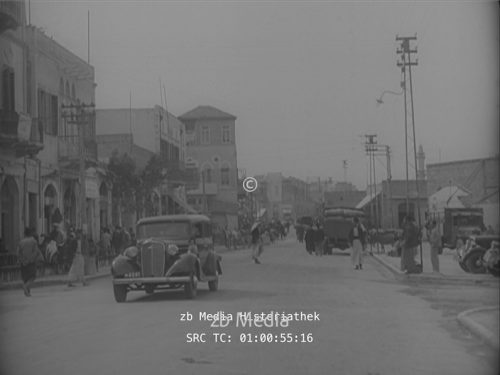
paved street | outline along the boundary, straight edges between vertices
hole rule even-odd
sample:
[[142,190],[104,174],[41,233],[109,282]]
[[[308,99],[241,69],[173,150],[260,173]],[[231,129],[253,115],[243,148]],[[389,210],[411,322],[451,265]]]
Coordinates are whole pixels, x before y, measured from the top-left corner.
[[[351,270],[349,257],[339,252],[332,256],[318,257],[308,255],[301,245],[290,239],[265,249],[260,266],[250,262],[248,249],[223,254],[224,274],[217,292],[209,292],[206,284],[200,284],[196,300],[185,300],[181,292],[159,292],[149,297],[142,292],[128,294],[127,303],[118,304],[114,301],[109,278],[94,280],[90,286],[70,289],[60,285],[33,289],[31,298],[25,298],[19,289],[0,292],[0,325],[2,341],[0,345],[1,374],[11,375],[22,374],[174,374],[333,374],[365,375],[434,374],[497,374],[497,354],[461,328],[455,321],[456,313],[479,304],[498,304],[498,289],[484,286],[428,285],[405,285],[395,280],[390,272],[372,258],[367,258],[363,272]],[[237,327],[235,319],[225,328],[212,328],[208,321],[199,321],[199,312],[215,313],[219,311],[236,316],[237,312],[267,313],[271,311],[318,313],[320,321],[291,321],[288,327]],[[240,335],[247,333],[253,341],[261,332],[272,333],[273,340],[282,333],[292,333],[293,340],[306,341],[309,332],[314,342],[270,343],[240,343]],[[207,333],[206,343],[187,343],[187,333]],[[213,333],[225,333],[231,336],[231,343],[215,343]],[[181,321],[181,315],[188,312],[193,315],[193,321]]]

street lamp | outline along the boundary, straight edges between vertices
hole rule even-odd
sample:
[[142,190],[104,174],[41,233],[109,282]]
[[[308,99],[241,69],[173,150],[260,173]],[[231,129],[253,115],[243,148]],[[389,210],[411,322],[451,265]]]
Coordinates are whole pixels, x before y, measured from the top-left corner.
[[[397,92],[389,90],[384,90],[376,100],[377,104],[377,108],[380,104],[383,104],[384,103],[382,99],[383,99],[383,96],[387,93],[395,95],[402,95],[404,91],[403,89],[401,92]],[[403,82],[402,85],[403,87]]]

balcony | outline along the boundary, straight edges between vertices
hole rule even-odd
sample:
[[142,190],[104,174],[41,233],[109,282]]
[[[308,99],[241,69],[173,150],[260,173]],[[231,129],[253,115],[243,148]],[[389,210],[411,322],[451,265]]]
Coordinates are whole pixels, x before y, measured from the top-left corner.
[[9,29],[15,30],[22,22],[22,7],[23,3],[19,1],[10,1],[0,0],[0,34]]
[[[78,136],[71,136],[69,137],[59,137],[58,142],[58,157],[60,162],[65,162],[73,164],[74,162],[78,162],[80,160],[80,156],[79,141]],[[84,155],[85,161],[94,164],[97,162],[97,142],[93,139],[85,139],[84,142]]]
[[16,157],[22,157],[28,155],[36,155],[43,147],[43,132],[37,121],[25,115],[12,111],[8,111],[0,110],[0,147],[13,150],[16,154]]

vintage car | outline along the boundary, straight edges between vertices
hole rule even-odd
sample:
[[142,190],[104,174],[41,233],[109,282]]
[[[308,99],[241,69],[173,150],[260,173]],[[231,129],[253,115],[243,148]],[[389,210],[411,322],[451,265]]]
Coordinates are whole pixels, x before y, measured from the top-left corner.
[[[136,227],[137,245],[126,249],[112,262],[111,268],[114,297],[117,302],[125,302],[128,291],[137,291],[144,290],[148,295],[159,289],[168,289],[183,288],[186,298],[195,298],[198,282],[208,282],[209,291],[216,291],[218,287],[219,277],[222,273],[221,262],[221,257],[214,251],[212,235],[212,224],[209,218],[203,215],[190,215],[169,215],[144,218],[139,220]],[[188,251],[190,239],[194,239],[197,246],[197,253]]]
[[492,244],[500,242],[500,236],[493,234],[484,234],[482,235],[473,235],[469,237],[464,245],[457,249],[459,266],[465,271],[469,273],[484,273],[489,272],[495,275],[495,271],[494,267],[488,267],[486,262],[483,258],[487,252],[492,246]]
[[353,218],[358,217],[362,223],[365,215],[363,210],[353,208],[331,207],[332,208],[326,207],[323,212],[323,224],[325,236],[324,248],[325,254],[331,254],[333,247],[342,250],[349,248],[349,233],[353,225]]

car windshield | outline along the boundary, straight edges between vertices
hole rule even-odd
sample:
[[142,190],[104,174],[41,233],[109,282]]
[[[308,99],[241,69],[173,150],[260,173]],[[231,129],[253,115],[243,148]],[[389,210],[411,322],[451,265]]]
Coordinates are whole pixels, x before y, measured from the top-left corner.
[[166,222],[160,222],[148,223],[140,224],[137,229],[137,239],[155,238],[176,239],[188,239],[190,234],[190,226],[188,222],[177,222],[170,221]]

